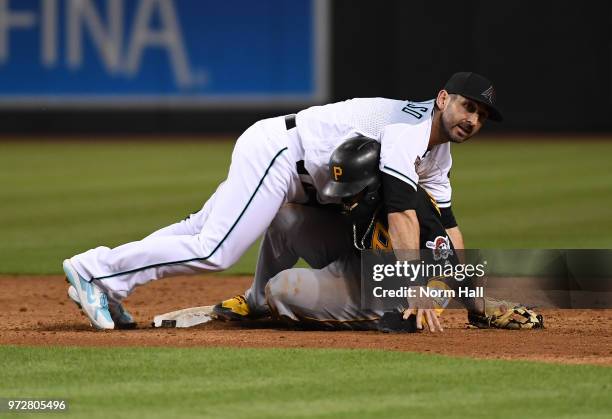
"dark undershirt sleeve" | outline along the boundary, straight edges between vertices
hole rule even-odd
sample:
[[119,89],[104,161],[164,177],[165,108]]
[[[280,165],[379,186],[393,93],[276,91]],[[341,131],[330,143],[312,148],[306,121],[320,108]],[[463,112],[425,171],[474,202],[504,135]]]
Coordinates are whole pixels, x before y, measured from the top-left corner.
[[414,188],[409,184],[395,177],[383,172],[382,176],[383,192],[385,204],[388,213],[401,212],[407,210],[416,208],[416,200],[417,194]]
[[451,207],[446,207],[448,208],[440,208],[441,217],[441,221],[445,229],[447,229],[455,227],[458,225],[456,221]]

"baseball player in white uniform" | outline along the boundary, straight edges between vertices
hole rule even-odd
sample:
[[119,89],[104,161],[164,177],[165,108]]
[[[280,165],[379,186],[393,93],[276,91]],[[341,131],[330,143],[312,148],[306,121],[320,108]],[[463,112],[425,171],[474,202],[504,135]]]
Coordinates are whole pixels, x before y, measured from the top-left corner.
[[[335,148],[347,139],[360,135],[375,139],[381,143],[380,169],[383,173],[385,188],[393,191],[388,206],[389,233],[396,249],[419,249],[418,224],[412,204],[418,183],[428,184],[428,190],[441,207],[451,208],[451,191],[448,175],[451,162],[448,142],[464,142],[479,131],[486,119],[501,120],[501,115],[495,104],[495,92],[490,81],[476,73],[455,73],[433,101],[419,102],[378,98],[362,98],[306,109],[298,113],[259,121],[247,129],[236,142],[227,178],[198,212],[179,222],[163,228],[140,240],[112,248],[101,246],[64,260],[63,267],[71,287],[69,294],[79,304],[96,329],[112,329],[134,321],[120,303],[138,286],[160,278],[224,270],[233,265],[255,240],[265,232],[283,204],[307,202],[310,193],[301,182],[297,164],[303,161],[303,167],[312,180],[312,187],[321,204],[327,202],[319,193],[328,180],[328,161]],[[456,248],[462,248],[461,232],[455,227],[448,232]]]

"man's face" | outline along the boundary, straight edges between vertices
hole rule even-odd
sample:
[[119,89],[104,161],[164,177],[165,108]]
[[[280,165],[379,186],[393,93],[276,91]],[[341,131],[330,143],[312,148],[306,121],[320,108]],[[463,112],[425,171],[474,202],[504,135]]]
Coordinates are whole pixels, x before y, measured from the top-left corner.
[[465,97],[456,94],[450,95],[443,91],[438,96],[438,105],[441,110],[441,124],[442,134],[444,138],[452,142],[459,143],[465,142],[474,135],[481,129],[484,122],[488,117],[488,112],[485,106],[477,102]]

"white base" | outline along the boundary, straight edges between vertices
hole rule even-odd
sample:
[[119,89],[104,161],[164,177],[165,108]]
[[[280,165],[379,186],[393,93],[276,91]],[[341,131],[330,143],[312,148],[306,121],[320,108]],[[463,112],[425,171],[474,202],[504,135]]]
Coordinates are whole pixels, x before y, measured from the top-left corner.
[[155,316],[153,320],[153,326],[157,328],[161,327],[168,328],[176,327],[177,328],[187,328],[206,323],[214,319],[212,312],[213,306],[208,306],[194,307],[175,311]]

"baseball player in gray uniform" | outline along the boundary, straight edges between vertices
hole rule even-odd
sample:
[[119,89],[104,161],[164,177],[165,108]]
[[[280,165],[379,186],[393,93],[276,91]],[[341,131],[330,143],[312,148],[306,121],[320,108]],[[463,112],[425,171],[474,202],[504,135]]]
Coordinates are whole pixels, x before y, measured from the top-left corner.
[[[383,202],[381,175],[379,169],[380,146],[375,140],[357,136],[341,144],[332,154],[330,162],[330,179],[322,192],[327,197],[337,198],[342,201],[341,212],[334,206],[288,204],[282,207],[265,234],[260,250],[254,282],[244,296],[237,296],[214,307],[215,315],[224,320],[236,320],[251,319],[271,315],[295,323],[316,327],[350,329],[378,329],[378,321],[384,311],[365,307],[361,304],[360,251],[368,249],[392,249]],[[456,225],[450,220],[442,220],[440,210],[435,201],[423,188],[418,187],[415,201],[415,209],[419,225],[420,247],[426,249],[453,249],[443,223]],[[303,258],[312,268],[293,268],[299,257]],[[334,172],[343,174],[334,181]]]
[[[111,329],[134,321],[120,304],[136,287],[160,278],[224,270],[232,265],[256,239],[266,231],[285,203],[304,203],[314,196],[321,204],[329,203],[321,192],[329,179],[328,162],[333,151],[348,139],[361,135],[380,143],[380,167],[388,214],[389,235],[396,249],[419,249],[419,225],[414,207],[419,184],[436,200],[448,220],[452,218],[449,174],[451,163],[449,142],[461,143],[476,134],[487,119],[502,120],[495,103],[495,91],[490,81],[476,73],[455,73],[434,99],[424,102],[378,98],[364,98],[308,108],[298,113],[259,121],[245,131],[235,145],[227,178],[198,212],[179,222],[163,228],[140,240],[112,248],[100,246],[64,260],[63,267],[70,285],[69,293],[96,328]],[[457,226],[446,229],[456,248],[462,248],[462,236]],[[306,186],[301,182],[302,168],[313,182]],[[424,311],[433,317],[431,310]]]
[[[222,320],[240,320],[271,316],[295,325],[313,328],[362,330],[403,331],[413,332],[427,324],[430,331],[443,330],[437,317],[423,317],[424,312],[417,313],[413,321],[405,321],[412,313],[409,299],[385,312],[382,308],[371,306],[363,299],[360,250],[393,250],[389,235],[380,173],[378,169],[380,146],[375,140],[357,136],[341,144],[333,153],[330,160],[330,179],[322,192],[325,196],[341,199],[342,211],[332,206],[289,204],[283,206],[268,229],[262,242],[254,282],[243,296],[237,296],[214,306],[213,312]],[[421,249],[426,249],[421,256],[430,263],[444,265],[461,263],[446,230],[457,224],[453,220],[444,219],[436,202],[422,187],[418,187],[415,202],[415,209],[419,225],[419,240]],[[468,324],[480,328],[528,329],[543,327],[543,318],[532,310],[517,303],[495,300],[481,296],[466,296],[457,299],[468,311]],[[436,276],[422,276],[420,282],[430,288],[448,289],[457,288],[458,283],[452,277]],[[311,268],[293,268],[300,257],[310,264]],[[440,314],[448,300],[442,299],[433,302],[438,305],[436,312]]]

